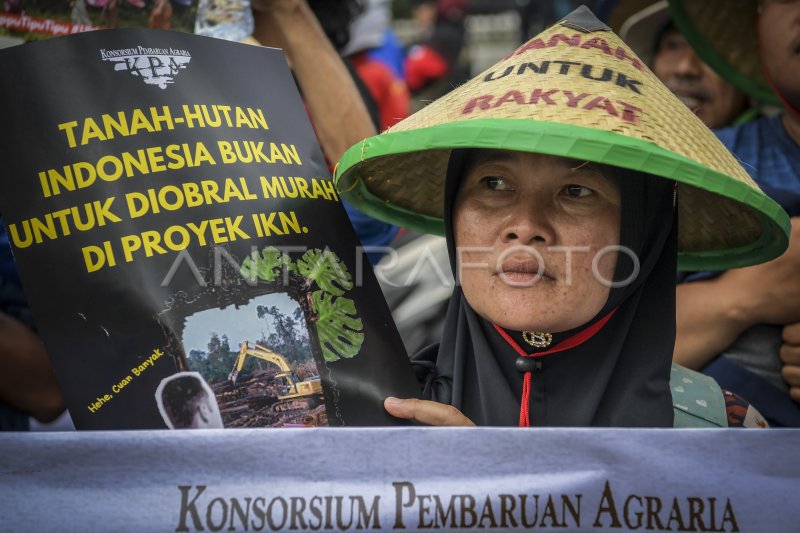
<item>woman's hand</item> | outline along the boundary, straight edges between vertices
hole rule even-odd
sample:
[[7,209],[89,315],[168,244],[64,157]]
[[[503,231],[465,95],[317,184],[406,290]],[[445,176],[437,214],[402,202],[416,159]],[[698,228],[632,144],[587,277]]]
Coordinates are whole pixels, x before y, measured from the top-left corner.
[[393,397],[387,397],[384,402],[385,408],[389,414],[398,418],[415,420],[421,423],[434,426],[476,426],[473,422],[454,406],[437,402],[417,399],[401,399]]

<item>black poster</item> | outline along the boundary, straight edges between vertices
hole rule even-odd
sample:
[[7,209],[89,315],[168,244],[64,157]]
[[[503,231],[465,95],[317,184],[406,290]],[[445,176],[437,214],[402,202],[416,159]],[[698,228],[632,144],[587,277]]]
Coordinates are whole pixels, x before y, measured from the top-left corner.
[[4,168],[0,182],[0,208],[29,302],[78,429],[124,428],[382,425],[396,422],[381,407],[386,395],[413,396],[417,387],[398,334],[374,276],[340,202],[282,52],[181,33],[152,30],[108,30],[27,44],[0,52],[0,65],[5,73],[0,84],[4,115],[0,146]]

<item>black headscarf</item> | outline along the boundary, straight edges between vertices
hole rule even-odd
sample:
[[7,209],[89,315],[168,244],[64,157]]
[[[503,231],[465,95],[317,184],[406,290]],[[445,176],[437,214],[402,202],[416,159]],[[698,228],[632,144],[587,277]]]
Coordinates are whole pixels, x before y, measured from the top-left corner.
[[[569,426],[668,427],[674,425],[669,380],[675,333],[675,277],[677,258],[677,219],[675,215],[673,182],[661,178],[615,168],[622,201],[620,244],[633,250],[640,259],[640,272],[631,285],[611,289],[608,300],[596,317],[581,327],[554,335],[551,347],[589,327],[617,308],[610,320],[589,340],[573,348],[539,358],[542,367],[532,373],[532,390],[529,408],[531,426]],[[516,426],[519,421],[523,374],[514,367],[518,354],[500,335],[491,323],[476,314],[467,302],[457,282],[448,311],[440,344],[425,349],[412,358],[426,398],[454,405],[478,425]],[[453,207],[468,151],[454,150],[448,166],[445,195],[445,222],[447,243],[451,266],[456,277],[456,254],[452,221]],[[624,280],[632,273],[633,263],[625,254],[619,253],[614,280]],[[528,347],[521,339],[521,332],[508,332],[520,346]]]

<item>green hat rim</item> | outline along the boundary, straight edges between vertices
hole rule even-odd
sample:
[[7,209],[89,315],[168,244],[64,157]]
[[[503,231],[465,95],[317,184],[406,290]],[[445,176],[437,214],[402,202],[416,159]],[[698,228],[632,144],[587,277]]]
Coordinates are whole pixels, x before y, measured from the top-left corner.
[[750,77],[730,63],[718,52],[716,47],[696,25],[686,10],[684,0],[669,0],[669,8],[673,21],[698,55],[714,70],[727,81],[750,96],[764,103],[783,107],[783,104],[778,96],[769,85]]
[[497,148],[587,160],[652,174],[712,192],[739,202],[753,209],[763,230],[760,239],[744,246],[719,250],[678,252],[679,267],[684,270],[718,270],[745,266],[771,260],[787,249],[790,224],[788,215],[774,200],[745,183],[646,141],[592,128],[534,120],[504,119],[500,118],[452,122],[406,131],[389,132],[366,139],[348,149],[342,157],[335,171],[335,182],[342,199],[366,214],[393,224],[428,233],[444,235],[443,219],[408,210],[372,194],[358,174],[362,163],[385,156],[439,149],[476,148]]

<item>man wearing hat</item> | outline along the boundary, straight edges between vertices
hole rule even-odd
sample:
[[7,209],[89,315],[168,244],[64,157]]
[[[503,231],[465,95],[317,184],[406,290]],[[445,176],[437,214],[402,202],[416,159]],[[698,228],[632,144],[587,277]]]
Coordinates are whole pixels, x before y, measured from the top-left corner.
[[[800,225],[795,218],[789,251],[779,259],[753,268],[729,271],[717,276],[709,275],[702,281],[680,285],[678,289],[676,361],[693,368],[703,368],[725,386],[737,391],[755,404],[774,425],[800,426],[800,407],[788,398],[800,401],[800,325],[792,324],[800,321],[800,283],[797,277],[800,249],[797,232]],[[758,100],[780,106],[780,114],[718,131],[718,137],[737,157],[765,192],[783,206],[792,217],[800,215],[800,17],[800,3],[772,0],[722,0],[716,1],[670,0],[670,10],[676,25],[701,57],[723,77]]]
[[660,80],[710,128],[714,129],[745,122],[755,117],[758,110],[749,106],[749,100],[746,94],[722,78],[698,56],[672,22],[667,0],[621,0],[608,19],[613,21],[617,12],[627,13],[634,8],[639,9],[620,23],[619,35],[653,71]]

